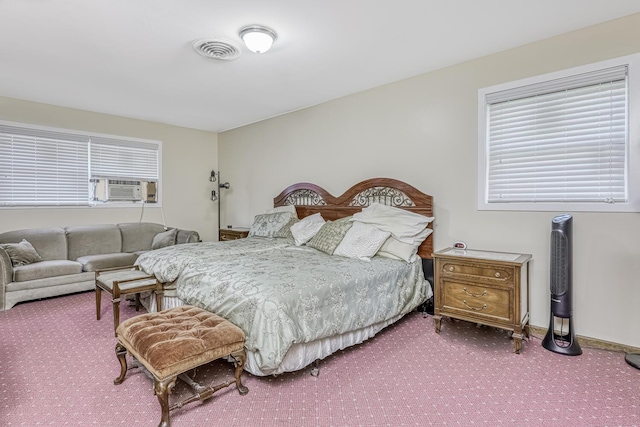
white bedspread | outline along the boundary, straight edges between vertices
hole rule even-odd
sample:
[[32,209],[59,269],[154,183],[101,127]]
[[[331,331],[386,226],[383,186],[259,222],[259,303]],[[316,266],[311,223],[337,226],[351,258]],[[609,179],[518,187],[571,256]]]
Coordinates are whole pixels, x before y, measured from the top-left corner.
[[267,375],[276,371],[291,345],[311,342],[370,326],[407,313],[431,296],[431,289],[423,275],[421,262],[408,263],[375,256],[370,262],[328,255],[310,248],[286,245],[268,250],[237,253],[233,256],[217,257],[215,262],[206,262],[204,258],[180,263],[182,270],[176,281],[178,295],[181,300],[218,314],[240,327],[247,335],[246,348],[254,353],[260,372]]
[[140,255],[135,264],[148,274],[155,274],[159,281],[165,283],[173,282],[189,264],[214,264],[224,257],[233,257],[244,253],[268,251],[274,249],[293,245],[293,240],[284,238],[271,238],[249,237],[249,238],[227,241],[205,242],[177,245],[146,252]]

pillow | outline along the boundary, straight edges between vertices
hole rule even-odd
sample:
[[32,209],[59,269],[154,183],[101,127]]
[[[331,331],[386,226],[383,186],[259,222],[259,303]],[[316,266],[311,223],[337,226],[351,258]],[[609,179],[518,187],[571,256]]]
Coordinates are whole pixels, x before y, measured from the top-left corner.
[[292,238],[291,227],[292,226],[296,223],[300,221],[297,217],[292,217],[281,229],[276,232],[275,232],[273,237],[278,238]]
[[370,225],[358,222],[354,222],[352,227],[348,231],[343,239],[335,250],[333,254],[336,255],[370,261],[370,257],[374,256],[391,234],[387,231],[383,231]]
[[273,213],[284,212],[288,212],[292,213],[295,218],[298,218],[297,213],[296,207],[293,205],[284,205],[286,206],[281,206],[269,209],[265,211],[266,214]]
[[415,244],[414,237],[424,230],[427,226],[434,218],[425,216],[398,208],[384,205],[378,203],[374,203],[354,215],[352,220],[372,225],[381,230],[390,232],[394,237],[404,243]]
[[320,230],[325,222],[320,213],[314,214],[304,218],[290,227],[290,229],[296,245],[300,246],[306,243],[314,237],[316,233]]
[[151,245],[151,249],[154,250],[173,245],[175,245],[178,230],[175,228],[156,234],[154,237]]
[[24,239],[19,243],[10,243],[0,244],[0,246],[6,251],[10,258],[13,266],[18,266],[27,265],[36,262],[42,261],[42,259],[30,242]]
[[268,237],[274,237],[274,234],[280,230],[289,222],[292,217],[292,212],[275,212],[277,213],[261,214],[254,216],[254,221],[249,232],[249,236]]
[[392,236],[387,239],[377,253],[378,255],[389,258],[403,260],[407,262],[412,262],[415,258],[420,244],[434,231],[429,228],[425,228],[425,230],[417,235],[414,239],[417,241],[413,244],[410,244],[402,242]]
[[330,221],[324,223],[318,232],[306,245],[309,246],[325,253],[332,255],[335,249],[340,243],[353,224],[352,222],[339,220],[334,222]]

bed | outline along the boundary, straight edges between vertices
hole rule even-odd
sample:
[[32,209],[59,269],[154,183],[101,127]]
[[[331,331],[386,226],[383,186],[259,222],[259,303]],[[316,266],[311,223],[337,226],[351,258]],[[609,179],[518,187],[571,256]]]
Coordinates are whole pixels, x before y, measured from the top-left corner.
[[[432,296],[432,288],[425,278],[425,269],[433,251],[432,221],[427,221],[425,226],[426,238],[417,247],[417,256],[403,260],[375,255],[364,261],[353,257],[333,255],[309,246],[312,242],[300,246],[293,236],[265,237],[259,233],[235,241],[186,244],[154,251],[139,258],[138,265],[149,274],[154,274],[176,293],[164,299],[165,308],[185,304],[195,305],[220,315],[243,329],[246,335],[247,361],[245,369],[255,375],[264,376],[299,370],[339,350],[363,342],[419,306]],[[373,207],[385,205],[411,212],[417,217],[432,219],[432,198],[404,182],[386,178],[378,178],[364,181],[352,187],[339,197],[335,197],[315,184],[301,183],[290,186],[274,199],[274,209],[278,212],[294,207],[301,224],[319,215],[334,226],[351,221],[356,229],[355,218]],[[147,308],[153,310],[152,302]]]

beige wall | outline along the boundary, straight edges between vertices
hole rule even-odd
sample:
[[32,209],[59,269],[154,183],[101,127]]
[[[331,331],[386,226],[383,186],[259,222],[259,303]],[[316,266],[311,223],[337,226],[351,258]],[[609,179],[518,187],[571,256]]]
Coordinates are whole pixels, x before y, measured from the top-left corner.
[[[534,326],[548,327],[549,317],[549,238],[551,219],[557,212],[490,212],[476,210],[477,162],[477,90],[483,87],[640,52],[640,13],[632,16],[412,78],[223,133],[219,134],[219,156],[224,180],[230,181],[231,189],[222,194],[222,223],[248,227],[254,215],[271,206],[273,197],[290,184],[301,181],[314,182],[337,196],[351,185],[370,177],[389,177],[403,180],[434,196],[435,210],[435,249],[442,249],[456,240],[465,240],[471,248],[532,253],[531,321]],[[574,327],[580,335],[640,348],[640,249],[640,214],[614,214],[574,213]],[[438,47],[436,42],[424,52]]]
[[[211,169],[217,169],[217,134],[208,132],[113,116],[2,97],[0,97],[0,120],[32,124],[37,125],[162,141],[163,152],[162,171],[162,203],[166,225],[199,231],[203,240],[217,240],[217,204],[210,201],[209,196],[213,185],[208,180]],[[140,220],[141,208],[76,208],[0,209],[0,232],[14,229],[55,226],[134,222]],[[163,223],[161,208],[146,204],[142,221]]]

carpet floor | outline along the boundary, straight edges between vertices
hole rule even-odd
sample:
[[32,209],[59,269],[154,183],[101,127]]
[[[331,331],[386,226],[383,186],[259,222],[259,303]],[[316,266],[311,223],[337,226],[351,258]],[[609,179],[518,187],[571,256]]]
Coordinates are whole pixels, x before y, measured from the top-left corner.
[[[269,377],[257,377],[244,373],[243,382],[250,390],[248,395],[240,396],[233,386],[218,392],[209,401],[192,403],[170,413],[173,426],[473,426],[517,425],[538,426],[640,426],[640,371],[626,364],[622,353],[586,348],[581,356],[563,356],[545,350],[537,337],[523,343],[522,355],[513,354],[513,343],[503,331],[462,322],[443,322],[441,335],[435,334],[432,318],[412,313],[367,342],[334,354],[321,362],[319,377],[310,376],[310,369]],[[137,370],[130,370],[121,386],[112,384],[120,369],[114,350],[115,342],[110,304],[103,298],[102,321],[95,321],[95,293],[88,292],[20,304],[0,315],[0,426],[66,425],[71,426],[156,426],[160,419],[160,409],[149,378]],[[196,379],[207,386],[233,378],[232,364],[222,361],[215,361],[197,370]],[[186,394],[188,388],[179,381],[172,396],[172,403]],[[122,303],[121,321],[137,314],[135,310]]]

